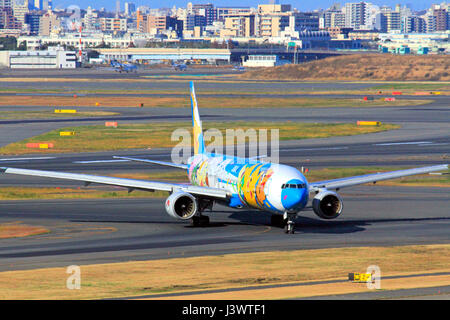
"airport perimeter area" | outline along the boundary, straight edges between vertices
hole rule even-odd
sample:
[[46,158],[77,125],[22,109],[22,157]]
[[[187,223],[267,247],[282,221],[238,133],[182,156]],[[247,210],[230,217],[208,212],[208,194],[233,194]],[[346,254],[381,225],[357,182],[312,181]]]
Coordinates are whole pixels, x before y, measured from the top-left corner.
[[[167,193],[150,193],[71,181],[0,174],[0,299],[251,299],[448,299],[450,292],[450,220],[448,175],[423,175],[338,190],[344,204],[344,211],[336,220],[319,220],[309,204],[295,222],[296,234],[286,235],[281,228],[272,225],[270,213],[215,205],[207,227],[193,227],[188,222],[172,219],[164,209]],[[113,156],[128,156],[171,162],[170,132],[179,125],[188,128],[191,121],[188,81],[195,81],[199,109],[204,128],[211,122],[221,129],[246,126],[268,127],[272,124],[280,129],[280,162],[303,170],[308,181],[444,164],[450,160],[450,82],[376,82],[252,80],[241,78],[240,71],[211,67],[177,72],[170,69],[150,69],[131,74],[119,74],[106,70],[0,71],[0,166],[187,183],[184,172],[145,163],[126,162]],[[348,273],[363,273],[373,264],[381,268],[381,289],[371,290],[364,284],[348,281]],[[67,273],[69,265],[81,268],[80,289],[69,289],[67,285],[73,270]],[[358,126],[357,121],[375,122],[375,126]],[[75,114],[60,112],[54,110],[76,110]],[[54,136],[65,131],[67,136]]]

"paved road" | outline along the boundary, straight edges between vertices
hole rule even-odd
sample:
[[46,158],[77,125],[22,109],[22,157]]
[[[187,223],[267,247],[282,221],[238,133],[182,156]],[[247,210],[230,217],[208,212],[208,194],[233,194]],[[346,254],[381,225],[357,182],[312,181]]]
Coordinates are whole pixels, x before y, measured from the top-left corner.
[[333,221],[319,221],[309,208],[297,221],[298,232],[294,235],[285,235],[281,229],[269,227],[270,215],[263,213],[248,211],[238,211],[218,206],[211,216],[212,224],[207,228],[192,228],[186,223],[173,220],[164,212],[163,199],[69,200],[0,202],[0,222],[17,221],[45,226],[52,230],[51,234],[18,239],[0,240],[0,270],[28,269],[42,267],[65,266],[72,264],[83,264],[152,259],[273,250],[284,250],[334,247],[450,243],[450,214],[448,207],[450,196],[448,189],[432,188],[414,188],[365,186],[342,191],[345,208],[343,216]]

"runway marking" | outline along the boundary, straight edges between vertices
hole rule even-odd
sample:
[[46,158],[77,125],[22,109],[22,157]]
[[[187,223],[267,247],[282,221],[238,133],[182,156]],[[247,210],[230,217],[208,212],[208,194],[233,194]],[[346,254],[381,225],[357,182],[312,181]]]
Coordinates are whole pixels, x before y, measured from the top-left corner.
[[90,161],[75,161],[71,163],[82,164],[101,163],[107,163],[124,162],[129,162],[129,160],[94,160]]
[[324,150],[344,150],[349,148],[347,147],[329,147],[325,148],[305,148],[287,149],[283,149],[281,150],[285,152],[298,151],[307,151]]
[[444,145],[448,145],[448,143],[430,143],[432,144],[427,144],[419,145],[423,147],[430,146],[437,146]]
[[420,141],[416,142],[406,142],[390,143],[374,144],[376,146],[386,146],[403,145],[420,145],[427,144],[431,144],[434,142],[426,141]]
[[33,158],[6,158],[0,159],[0,161],[21,161],[38,160],[45,160],[56,159],[56,157],[35,157]]

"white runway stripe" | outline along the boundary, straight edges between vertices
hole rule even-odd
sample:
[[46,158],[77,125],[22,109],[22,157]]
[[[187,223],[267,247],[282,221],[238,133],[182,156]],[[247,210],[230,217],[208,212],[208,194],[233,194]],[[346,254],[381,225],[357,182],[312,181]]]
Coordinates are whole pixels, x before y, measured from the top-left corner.
[[376,146],[383,146],[400,145],[417,145],[426,144],[430,144],[433,142],[427,141],[420,141],[416,142],[406,142],[390,143],[374,144]]
[[127,162],[130,160],[96,160],[94,161],[75,161],[72,163],[82,164],[99,163],[105,163],[122,162]]

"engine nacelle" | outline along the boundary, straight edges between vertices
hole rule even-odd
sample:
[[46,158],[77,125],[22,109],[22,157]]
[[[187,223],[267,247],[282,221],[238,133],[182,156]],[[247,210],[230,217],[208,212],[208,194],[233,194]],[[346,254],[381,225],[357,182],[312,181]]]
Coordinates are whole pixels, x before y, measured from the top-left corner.
[[166,200],[165,204],[165,208],[167,212],[171,217],[182,220],[187,220],[192,218],[197,212],[197,202],[194,196],[190,194],[185,192],[179,191],[180,192],[175,192],[169,196]]
[[338,217],[341,213],[343,209],[343,201],[337,193],[327,190],[323,190],[316,195],[313,199],[312,204],[314,212],[322,219],[334,219]]

